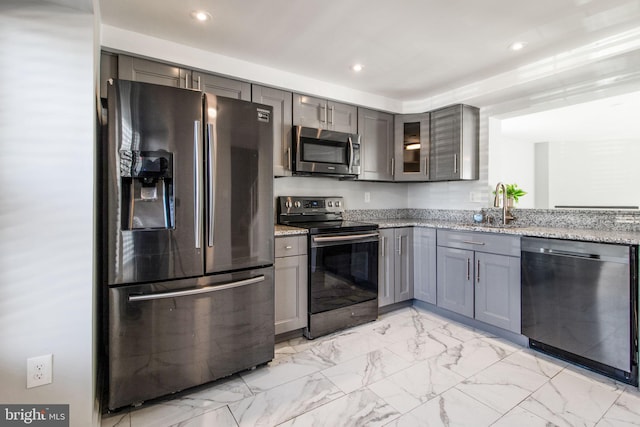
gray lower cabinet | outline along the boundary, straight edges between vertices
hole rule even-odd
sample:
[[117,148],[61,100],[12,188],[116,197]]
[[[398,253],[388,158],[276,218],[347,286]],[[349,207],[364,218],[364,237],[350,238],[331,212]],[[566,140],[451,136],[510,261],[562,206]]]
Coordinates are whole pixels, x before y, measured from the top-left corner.
[[380,229],[380,240],[379,269],[378,273],[379,287],[378,305],[380,307],[403,301],[413,299],[413,230],[410,226],[401,228],[389,229]]
[[414,297],[415,299],[433,304],[436,304],[437,287],[436,266],[436,230],[428,228],[416,227],[413,230],[413,237]]
[[294,125],[352,133],[357,133],[358,129],[357,124],[357,106],[340,103],[306,95],[293,94],[293,121]]
[[275,243],[275,335],[300,329],[307,326],[307,293],[308,289],[307,276],[307,236],[291,236],[287,237],[276,237]]
[[508,256],[479,252],[475,252],[475,270],[475,319],[518,333],[521,331],[520,257]]
[[287,91],[256,85],[252,85],[252,101],[255,102],[268,105],[273,107],[273,113],[272,117],[274,141],[274,176],[292,176],[291,156],[292,132],[292,93]]
[[361,180],[378,181],[393,181],[394,131],[394,118],[392,114],[362,108],[358,108],[358,132],[361,136],[361,152],[360,156],[361,166],[361,172],[358,178]]
[[430,132],[429,169],[428,173],[430,181],[471,180],[479,180],[479,109],[468,105],[457,104],[430,112]]
[[200,90],[221,96],[245,100],[251,100],[251,87],[250,83],[206,73],[199,72],[173,65],[126,55],[118,55],[118,78],[123,79],[183,88]]
[[520,238],[516,236],[506,236],[497,234],[444,230],[437,230],[437,305],[452,311],[516,333],[520,333],[521,320],[520,253]]

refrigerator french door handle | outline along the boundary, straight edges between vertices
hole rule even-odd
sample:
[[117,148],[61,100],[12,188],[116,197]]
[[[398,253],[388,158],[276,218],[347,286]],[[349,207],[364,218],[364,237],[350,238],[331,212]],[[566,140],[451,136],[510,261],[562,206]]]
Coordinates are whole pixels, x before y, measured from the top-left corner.
[[179,297],[196,295],[200,294],[216,292],[235,288],[249,285],[261,282],[265,280],[265,276],[261,275],[253,278],[242,280],[221,285],[216,285],[195,289],[180,291],[175,291],[151,294],[143,295],[128,295],[128,302],[146,301]]
[[201,173],[200,166],[202,163],[200,157],[201,122],[197,119],[194,123],[194,226],[195,248],[200,250],[201,246],[202,226],[201,201]]
[[215,160],[215,143],[213,135],[213,124],[207,123],[207,130],[208,141],[207,150],[208,162],[207,177],[209,186],[208,197],[208,246],[213,248],[214,240],[214,227],[215,189],[215,181],[216,183],[213,167]]

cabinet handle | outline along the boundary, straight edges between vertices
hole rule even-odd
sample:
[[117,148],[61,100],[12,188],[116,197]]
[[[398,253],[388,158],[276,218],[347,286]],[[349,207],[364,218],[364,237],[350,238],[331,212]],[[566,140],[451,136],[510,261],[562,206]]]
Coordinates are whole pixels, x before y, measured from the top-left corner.
[[323,112],[321,115],[320,120],[321,123],[326,123],[327,119],[327,109],[326,105],[325,105],[320,108],[324,111]]
[[188,89],[189,89],[189,81],[188,83],[189,77],[189,73],[185,73],[185,88]]
[[398,255],[402,255],[402,236],[398,236],[397,239],[398,247],[397,251]]
[[481,261],[477,260],[477,266],[476,279],[477,283],[480,283],[480,262]]
[[292,249],[294,247],[290,246],[285,246],[285,249],[288,250]]
[[467,241],[463,241],[462,243],[470,244],[475,245],[485,245],[485,243],[483,242]]
[[380,254],[381,257],[385,257],[386,245],[386,238],[383,236],[381,236]]
[[201,76],[198,76],[198,89],[199,91],[203,90],[201,88]]
[[292,170],[292,163],[291,152],[291,148],[288,147],[286,150],[287,164],[289,172],[290,171]]
[[392,156],[391,161],[391,174],[389,175],[394,176],[395,174],[395,160]]
[[467,280],[470,280],[470,258],[468,258],[467,261]]
[[429,166],[429,154],[428,152],[425,158],[425,174],[428,179],[430,177]]
[[330,113],[329,123],[332,124],[333,124],[334,112],[334,106],[331,106],[330,111],[331,115]]
[[457,173],[458,172],[457,168],[458,170],[457,159],[457,154],[454,154],[454,173]]

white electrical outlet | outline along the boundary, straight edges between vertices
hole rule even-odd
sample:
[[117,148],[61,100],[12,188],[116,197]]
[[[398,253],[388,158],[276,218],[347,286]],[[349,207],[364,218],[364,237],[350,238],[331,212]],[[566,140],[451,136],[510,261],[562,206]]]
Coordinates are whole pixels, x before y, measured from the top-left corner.
[[364,192],[364,201],[365,203],[369,203],[370,201],[370,192]]
[[27,359],[27,388],[31,388],[52,383],[52,354],[44,355]]

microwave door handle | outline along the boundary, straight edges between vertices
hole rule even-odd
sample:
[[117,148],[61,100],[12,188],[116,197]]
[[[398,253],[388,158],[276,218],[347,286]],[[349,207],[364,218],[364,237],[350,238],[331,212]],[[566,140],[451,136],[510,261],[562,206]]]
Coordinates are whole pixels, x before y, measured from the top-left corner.
[[207,148],[208,166],[207,171],[208,179],[208,246],[213,248],[214,236],[214,229],[215,189],[216,178],[214,173],[215,153],[215,145],[213,127],[213,123],[207,123],[207,131],[208,141]]
[[354,153],[353,144],[351,136],[349,136],[348,140],[349,148],[349,152],[348,171],[351,172],[352,172],[353,162]]

